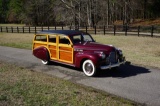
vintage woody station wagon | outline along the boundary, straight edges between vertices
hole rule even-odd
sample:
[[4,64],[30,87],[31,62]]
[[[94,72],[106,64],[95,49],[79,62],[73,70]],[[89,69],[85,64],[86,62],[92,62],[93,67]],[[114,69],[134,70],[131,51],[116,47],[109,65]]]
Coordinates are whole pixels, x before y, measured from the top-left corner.
[[96,69],[102,69],[102,70],[106,69],[110,69],[119,66],[125,62],[125,57],[123,57],[122,51],[116,48],[111,45],[106,45],[95,42],[91,35],[87,33],[79,31],[71,30],[50,30],[48,31],[43,31],[36,34],[33,41],[33,48],[32,48],[34,56],[42,60],[42,63],[46,65],[47,64],[52,61],[72,66],[80,68],[82,68],[83,72],[88,76],[94,76],[98,70]]

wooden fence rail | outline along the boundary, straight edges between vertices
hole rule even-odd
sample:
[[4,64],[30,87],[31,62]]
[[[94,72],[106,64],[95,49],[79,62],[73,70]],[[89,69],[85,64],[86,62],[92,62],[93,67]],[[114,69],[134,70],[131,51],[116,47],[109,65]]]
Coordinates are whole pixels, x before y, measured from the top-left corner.
[[132,26],[112,25],[110,26],[95,26],[91,28],[87,27],[89,26],[81,27],[77,27],[77,28],[69,26],[0,26],[0,32],[13,33],[35,33],[46,30],[79,30],[92,34],[102,34],[107,35],[105,34],[122,35],[126,35],[124,36],[131,35],[138,35],[138,36],[142,35],[154,37],[160,37],[160,27],[156,26],[144,26],[146,27],[142,26],[134,27]]

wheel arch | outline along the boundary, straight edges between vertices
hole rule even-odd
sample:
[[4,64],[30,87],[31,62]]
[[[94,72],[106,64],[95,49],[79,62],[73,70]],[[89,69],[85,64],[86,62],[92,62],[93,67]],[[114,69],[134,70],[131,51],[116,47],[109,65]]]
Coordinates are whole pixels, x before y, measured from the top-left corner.
[[85,55],[80,55],[76,56],[75,62],[75,66],[79,68],[81,68],[84,61],[87,60],[91,60],[95,66],[97,66],[99,61],[99,57],[97,55],[93,54],[83,54]]
[[50,53],[47,47],[45,46],[41,46],[39,47],[38,47],[34,49],[33,50],[33,55],[38,58],[42,60],[50,60]]
[[82,66],[84,62],[84,61],[89,60],[91,59],[87,58],[83,58],[80,63],[80,68],[82,68]]

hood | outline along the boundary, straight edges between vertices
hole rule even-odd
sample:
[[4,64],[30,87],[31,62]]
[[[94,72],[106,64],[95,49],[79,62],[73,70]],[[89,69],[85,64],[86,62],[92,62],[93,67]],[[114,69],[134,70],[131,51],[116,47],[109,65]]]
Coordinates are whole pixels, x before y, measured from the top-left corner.
[[75,44],[74,49],[80,49],[84,51],[97,51],[110,52],[115,50],[115,47],[111,45],[106,45],[95,42],[86,42],[88,43],[85,42],[83,43]]

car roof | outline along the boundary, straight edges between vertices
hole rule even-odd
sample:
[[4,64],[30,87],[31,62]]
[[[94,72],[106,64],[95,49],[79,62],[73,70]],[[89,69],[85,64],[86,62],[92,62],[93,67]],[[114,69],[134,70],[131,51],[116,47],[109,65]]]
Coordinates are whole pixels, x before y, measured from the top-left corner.
[[84,33],[82,34],[86,34],[86,32],[84,32],[77,30],[46,30],[36,33],[39,34],[60,34],[69,35],[80,34]]

